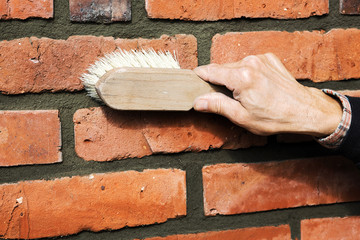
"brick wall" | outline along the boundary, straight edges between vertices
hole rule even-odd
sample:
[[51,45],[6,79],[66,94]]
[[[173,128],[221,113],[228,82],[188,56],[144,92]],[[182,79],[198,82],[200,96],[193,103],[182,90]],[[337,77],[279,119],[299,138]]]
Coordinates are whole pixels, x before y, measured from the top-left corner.
[[252,134],[219,116],[194,112],[144,112],[114,111],[87,97],[79,77],[97,58],[118,48],[129,50],[145,48],[176,51],[182,68],[192,69],[201,64],[237,61],[250,54],[275,53],[302,84],[319,88],[331,88],[353,96],[360,96],[360,14],[360,2],[356,0],[309,0],[305,1],[285,0],[274,1],[260,0],[251,1],[239,0],[224,1],[106,0],[45,0],[37,1],[0,0],[0,239],[33,239],[50,237],[54,239],[294,239],[358,239],[360,222],[360,173],[348,159],[322,148],[309,137],[285,134],[263,137]]

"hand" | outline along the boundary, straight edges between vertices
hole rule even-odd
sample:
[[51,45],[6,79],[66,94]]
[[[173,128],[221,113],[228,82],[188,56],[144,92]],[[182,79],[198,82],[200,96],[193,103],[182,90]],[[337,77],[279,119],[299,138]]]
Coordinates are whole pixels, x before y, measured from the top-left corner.
[[267,135],[279,133],[297,133],[306,134],[318,137],[323,137],[329,135],[334,132],[341,120],[342,112],[341,104],[336,100],[317,89],[306,87],[298,83],[275,55],[269,53],[264,55],[249,56],[238,62],[219,65],[217,64],[211,64],[194,69],[195,73],[204,80],[219,85],[223,85],[233,92],[233,99],[221,93],[211,93],[198,97],[194,102],[194,109],[198,111],[216,113],[226,117],[236,124],[247,129],[252,132],[259,135]]

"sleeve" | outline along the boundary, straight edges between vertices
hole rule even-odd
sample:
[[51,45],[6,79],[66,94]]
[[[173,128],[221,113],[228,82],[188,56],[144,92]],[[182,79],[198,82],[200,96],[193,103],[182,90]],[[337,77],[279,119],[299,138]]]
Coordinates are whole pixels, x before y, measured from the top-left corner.
[[343,155],[354,161],[358,168],[359,166],[360,168],[360,98],[351,97],[347,97],[351,107],[351,123],[346,135],[345,136],[340,145],[338,149]]
[[321,145],[327,148],[336,150],[340,147],[347,134],[350,127],[352,117],[351,106],[347,96],[340,94],[339,93],[329,89],[323,89],[322,91],[328,95],[336,99],[341,103],[343,110],[343,112],[341,120],[336,129],[332,134],[326,137],[322,138],[315,138]]

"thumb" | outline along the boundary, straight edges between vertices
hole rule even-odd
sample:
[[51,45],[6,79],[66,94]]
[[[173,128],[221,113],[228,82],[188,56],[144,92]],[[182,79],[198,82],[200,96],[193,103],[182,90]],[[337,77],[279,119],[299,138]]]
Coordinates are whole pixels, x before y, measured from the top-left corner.
[[227,118],[233,122],[239,125],[243,122],[244,119],[247,114],[246,109],[238,101],[218,92],[213,92],[215,93],[211,93],[204,95],[200,96],[196,98],[193,105],[196,111],[205,112],[215,113],[223,116]]

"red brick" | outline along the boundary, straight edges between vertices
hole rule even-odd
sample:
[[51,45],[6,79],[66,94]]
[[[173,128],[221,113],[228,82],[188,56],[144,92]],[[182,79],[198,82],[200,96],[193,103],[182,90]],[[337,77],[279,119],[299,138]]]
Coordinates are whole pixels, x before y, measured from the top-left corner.
[[309,79],[315,82],[356,78],[360,78],[360,71],[358,71],[360,64],[360,48],[358,47],[360,43],[360,29],[334,29],[327,33],[317,31],[309,32],[284,32],[272,31],[252,32],[230,33],[223,35],[218,34],[214,36],[211,51],[211,62],[216,63],[222,63],[238,61],[249,55],[261,54],[272,52],[279,57],[292,74],[298,79]]
[[39,110],[35,111],[0,111],[0,166],[9,166],[29,164],[40,164],[62,162],[62,156],[60,151],[61,145],[61,139],[60,122],[57,110]]
[[85,230],[96,231],[116,229],[166,222],[168,218],[174,218],[186,215],[186,193],[185,172],[177,169],[159,169],[140,172],[131,171],[118,173],[96,174],[82,177],[76,176],[71,178],[67,177],[49,181],[39,180],[0,185],[0,193],[2,197],[0,201],[1,210],[0,219],[0,237],[5,238],[37,238],[69,235]]
[[241,128],[236,126],[229,121],[219,116],[211,114],[205,114],[194,112],[168,112],[164,113],[160,112],[129,112],[115,111],[105,107],[101,108],[81,109],[76,112],[74,116],[75,130],[75,148],[78,155],[86,160],[104,161],[145,156],[157,153],[173,153],[185,151],[200,151],[214,148],[235,149],[266,144],[266,138],[254,135]]
[[7,1],[5,0],[0,0],[0,19],[5,19],[8,15],[8,8]]
[[25,19],[34,17],[39,18],[43,18],[47,19],[53,17],[53,0],[0,0],[0,19]]
[[131,21],[131,1],[129,0],[76,0],[69,0],[70,10],[70,17],[71,21],[84,22],[102,22],[107,23],[115,21]]
[[353,216],[355,217],[333,218],[312,219],[306,220],[301,220],[301,240],[313,240],[315,235],[317,240],[358,240],[360,235],[360,216]]
[[220,164],[203,167],[204,201],[204,209],[207,216],[219,214],[226,215],[289,208],[312,205],[327,204],[342,202],[356,201],[360,200],[360,175],[358,170],[350,161],[340,157],[325,157],[321,158],[315,158],[251,164]]
[[149,18],[157,18],[176,19],[202,21],[204,20],[213,21],[224,19],[229,19],[245,17],[252,18],[267,18],[286,19],[305,18],[310,16],[327,14],[329,11],[329,4],[327,0],[308,0],[300,2],[296,0],[275,1],[259,0],[252,0],[251,4],[246,0],[223,0],[225,1],[213,0],[200,1],[184,0],[169,1],[165,0],[146,0],[146,8]]
[[271,226],[254,228],[248,228],[232,230],[222,231],[216,232],[214,231],[194,234],[178,235],[169,236],[165,237],[159,237],[149,238],[145,240],[225,240],[223,239],[230,240],[236,240],[263,239],[263,240],[267,239],[271,240],[275,239],[278,240],[291,240],[291,234],[289,225],[280,225],[282,226],[275,227]]
[[360,1],[358,0],[340,0],[340,12],[343,14],[360,14]]
[[119,48],[127,50],[133,49],[150,48],[173,51],[177,52],[181,67],[191,69],[197,67],[197,47],[196,38],[191,35],[176,35],[172,37],[164,35],[159,39],[115,39],[111,37],[79,36],[73,36],[66,40],[58,40],[32,37],[0,42],[0,54],[2,58],[0,62],[0,91],[6,94],[19,94],[27,92],[37,93],[44,91],[74,91],[83,89],[83,86],[79,78],[83,72],[100,57]]

